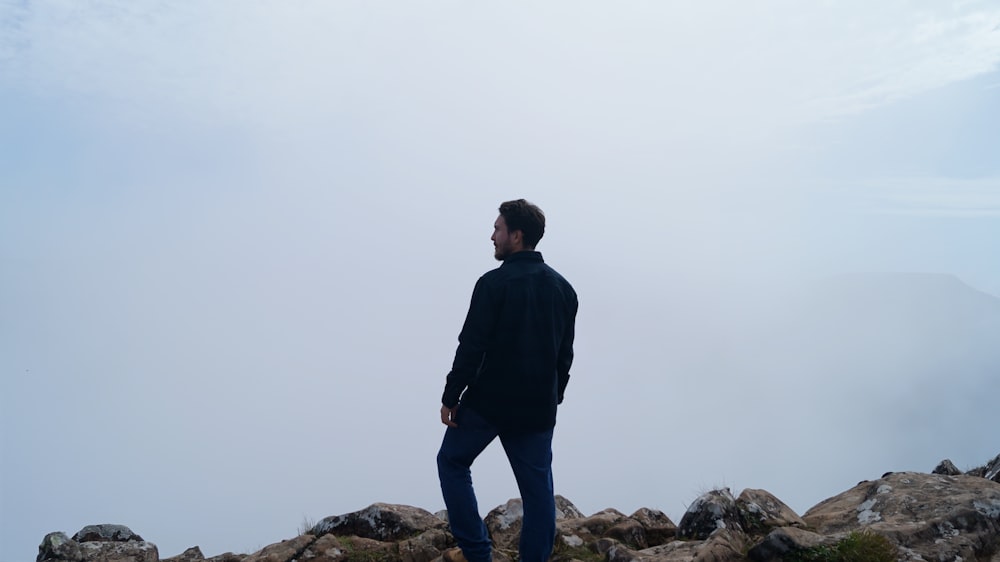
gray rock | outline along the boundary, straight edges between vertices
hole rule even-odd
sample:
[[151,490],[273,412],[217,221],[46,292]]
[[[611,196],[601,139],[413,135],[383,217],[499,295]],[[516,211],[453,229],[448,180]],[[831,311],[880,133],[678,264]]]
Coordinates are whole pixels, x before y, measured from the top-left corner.
[[987,464],[984,476],[985,479],[1000,483],[1000,455],[997,455],[994,459]]
[[963,473],[954,465],[950,459],[944,459],[936,466],[932,472],[932,474],[950,475],[958,475]]
[[222,554],[208,558],[205,562],[241,562],[250,555],[244,554],[238,554],[230,552],[227,552]]
[[782,527],[772,531],[760,542],[749,550],[748,557],[755,562],[768,562],[781,559],[788,554],[820,546],[826,546],[838,542],[845,535],[822,535],[794,527]]
[[736,531],[742,531],[741,520],[741,513],[731,492],[727,487],[707,492],[698,498],[690,505],[682,518],[677,530],[677,537],[685,539],[706,539],[718,529],[728,529]]
[[589,517],[577,518],[560,520],[556,522],[558,541],[570,546],[592,546],[600,539],[608,536],[609,531],[617,525],[624,522],[628,519],[623,513],[613,509],[605,509]]
[[37,562],[62,560],[63,561],[83,561],[83,554],[78,543],[70,538],[63,532],[54,532],[46,535],[42,541],[38,548]]
[[[111,525],[87,526],[71,539],[61,532],[48,534],[42,541],[36,561],[63,562],[160,562],[156,545],[142,540],[125,526]],[[76,536],[86,540],[77,540]]]
[[978,477],[963,475],[956,476],[903,472],[891,474],[877,481],[862,483],[811,508],[803,517],[806,523],[819,534],[829,535],[867,529],[885,536],[901,547],[902,559],[949,560],[989,560],[1000,546],[1000,484]]
[[298,558],[299,562],[341,562],[347,559],[349,548],[345,543],[346,539],[343,539],[332,534],[328,534],[319,538],[312,543],[302,552]]
[[105,541],[88,541],[79,543],[84,557],[84,562],[159,562],[159,557],[156,545],[151,542],[130,540],[113,542]]
[[748,543],[746,535],[741,532],[723,528],[715,530],[706,540],[694,540],[676,541],[639,551],[637,555],[642,562],[745,562],[746,558],[743,553],[747,551]]
[[769,492],[757,489],[744,489],[736,500],[736,505],[740,513],[743,530],[750,532],[766,532],[771,529],[790,526],[805,527],[805,521],[788,506]]
[[295,559],[317,540],[315,536],[308,534],[304,534],[291,539],[272,544],[265,547],[259,551],[248,556],[243,562],[287,562]]
[[640,554],[619,543],[618,541],[610,538],[602,538],[595,543],[595,551],[605,557],[606,562],[636,562],[642,559]]
[[559,494],[555,495],[556,515],[557,520],[580,518],[584,517],[584,515],[571,501]]
[[523,520],[523,506],[521,498],[514,498],[490,511],[484,519],[487,529],[495,547],[501,549],[517,549]]
[[677,530],[676,524],[666,515],[661,511],[648,508],[640,508],[629,517],[636,520],[643,526],[648,547],[664,544],[670,541],[676,536]]
[[429,562],[437,558],[453,544],[450,534],[440,529],[432,529],[421,534],[416,537],[402,541],[398,545],[398,550],[401,562]]
[[142,537],[134,533],[127,526],[114,524],[99,524],[86,526],[75,534],[72,539],[78,542],[112,542],[143,541]]
[[376,503],[361,511],[324,518],[313,527],[311,534],[319,537],[330,533],[340,536],[356,536],[381,541],[393,542],[413,537],[431,529],[443,529],[447,527],[446,523],[429,512],[419,508],[403,505]]
[[187,549],[177,556],[162,559],[161,562],[200,562],[206,559],[198,546],[194,546]]

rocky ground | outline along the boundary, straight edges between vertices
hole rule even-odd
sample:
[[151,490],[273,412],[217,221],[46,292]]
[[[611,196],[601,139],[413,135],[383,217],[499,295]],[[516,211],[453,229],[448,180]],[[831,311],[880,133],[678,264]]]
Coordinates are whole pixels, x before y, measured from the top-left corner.
[[[557,495],[557,537],[552,561],[611,562],[765,562],[777,560],[835,560],[836,548],[860,537],[878,536],[892,557],[900,561],[1000,562],[1000,454],[984,466],[962,473],[947,459],[930,473],[886,473],[880,480],[864,482],[817,505],[801,516],[767,491],[746,489],[736,497],[727,489],[712,490],[694,501],[677,525],[659,510],[644,508],[628,515],[610,508],[586,517],[567,499]],[[45,535],[36,562],[439,562],[443,552],[456,546],[447,526],[447,512],[435,514],[407,505],[375,504],[361,511],[325,518],[305,534],[276,543],[247,556],[228,553],[206,559],[197,545],[176,556],[160,559],[157,547],[122,525],[91,525],[70,537],[60,532]],[[514,499],[490,512],[485,520],[494,541],[496,562],[508,562],[518,559],[516,550],[522,515],[520,500]],[[874,553],[853,554],[855,560],[873,559]]]

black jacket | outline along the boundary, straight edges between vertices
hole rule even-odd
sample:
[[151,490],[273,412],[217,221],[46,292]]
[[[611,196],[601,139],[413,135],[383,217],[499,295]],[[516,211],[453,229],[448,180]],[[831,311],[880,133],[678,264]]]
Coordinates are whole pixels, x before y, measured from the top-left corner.
[[459,343],[452,369],[448,376],[441,403],[452,408],[461,400],[462,407],[470,407],[502,431],[547,430],[555,425],[557,404],[562,402],[573,357],[574,328],[578,302],[574,289],[561,275],[544,263],[540,252],[524,251],[509,255],[501,266],[483,275],[476,283],[467,317],[459,338]]

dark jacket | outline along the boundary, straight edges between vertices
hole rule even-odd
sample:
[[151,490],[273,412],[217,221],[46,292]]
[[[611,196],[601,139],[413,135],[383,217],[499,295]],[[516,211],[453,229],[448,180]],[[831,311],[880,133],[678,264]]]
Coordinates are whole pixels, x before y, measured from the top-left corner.
[[574,328],[578,302],[574,289],[561,275],[544,263],[540,252],[522,251],[508,256],[500,267],[484,274],[476,284],[451,371],[448,375],[441,403],[452,408],[461,400],[462,406],[472,408],[501,431],[546,430],[555,426],[557,404],[562,402],[573,357]]

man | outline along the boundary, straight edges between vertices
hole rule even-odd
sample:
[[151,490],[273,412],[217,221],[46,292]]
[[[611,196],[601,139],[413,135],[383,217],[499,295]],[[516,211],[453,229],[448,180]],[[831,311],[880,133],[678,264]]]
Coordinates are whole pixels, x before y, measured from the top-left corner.
[[555,509],[552,472],[552,442],[557,406],[563,399],[573,357],[574,326],[578,305],[577,296],[570,283],[545,263],[535,247],[544,234],[545,216],[537,206],[522,199],[501,203],[492,238],[496,259],[504,263],[483,275],[476,283],[451,372],[447,376],[440,414],[442,423],[448,426],[437,459],[439,476],[451,529],[461,551],[448,551],[445,557],[449,562],[491,562],[491,542],[480,514],[472,484],[470,466],[487,445],[499,436],[516,479],[523,504],[523,521],[518,553],[522,562],[545,562],[551,554],[555,537]]

